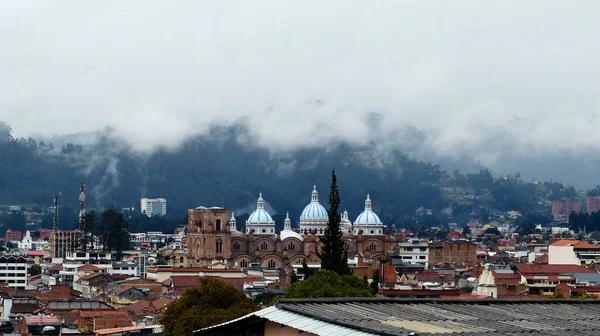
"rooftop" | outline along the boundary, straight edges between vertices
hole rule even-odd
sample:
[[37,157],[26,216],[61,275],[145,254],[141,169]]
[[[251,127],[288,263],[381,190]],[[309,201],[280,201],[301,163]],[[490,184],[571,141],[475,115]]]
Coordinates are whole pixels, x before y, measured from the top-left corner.
[[366,298],[335,298],[333,299],[281,299],[277,306],[268,308],[220,325],[198,331],[195,335],[204,335],[216,332],[228,332],[233,335],[254,323],[267,320],[302,331],[322,335],[342,334],[347,335],[421,335],[444,334],[475,335],[513,335],[517,334],[540,335],[592,335],[600,332],[600,300],[533,300],[529,299],[521,300],[514,299],[482,300],[400,299]]

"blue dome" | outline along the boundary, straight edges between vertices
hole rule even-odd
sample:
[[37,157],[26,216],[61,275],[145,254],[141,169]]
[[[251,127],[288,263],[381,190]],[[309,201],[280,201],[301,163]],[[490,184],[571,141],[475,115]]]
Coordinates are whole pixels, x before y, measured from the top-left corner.
[[247,223],[254,224],[275,224],[271,216],[265,209],[264,204],[264,200],[262,197],[262,192],[261,192],[257,201],[257,209],[248,217]]
[[250,216],[247,221],[249,223],[262,223],[269,224],[273,222],[273,220],[271,216],[266,210],[262,209],[257,209],[257,210],[253,212]]
[[303,219],[324,219],[328,218],[328,214],[327,211],[321,204],[317,203],[312,203],[307,205],[301,214],[300,218]]
[[377,214],[372,211],[372,203],[370,199],[370,195],[367,195],[367,198],[365,202],[365,210],[357,217],[355,222],[354,225],[382,225],[382,223],[380,219],[377,215]]
[[381,220],[380,219],[377,214],[376,215],[373,211],[369,210],[370,211],[363,211],[357,218],[354,224],[357,225],[378,225],[382,224]]
[[318,193],[315,185],[311,196],[311,202],[306,206],[301,214],[300,219],[328,219],[328,213],[326,209],[319,203],[318,198]]

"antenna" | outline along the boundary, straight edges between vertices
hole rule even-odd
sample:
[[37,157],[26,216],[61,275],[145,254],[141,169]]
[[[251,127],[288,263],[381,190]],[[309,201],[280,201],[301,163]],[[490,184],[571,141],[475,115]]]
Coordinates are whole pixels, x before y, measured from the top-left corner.
[[58,194],[55,194],[54,199],[55,214],[53,224],[53,230],[56,232],[58,229],[58,224],[59,206],[59,200],[61,195],[60,191]]
[[85,202],[85,184],[81,182],[80,187],[80,194],[79,198],[80,202],[79,225],[79,238],[80,248],[82,251],[86,251],[87,244],[86,237],[86,225]]

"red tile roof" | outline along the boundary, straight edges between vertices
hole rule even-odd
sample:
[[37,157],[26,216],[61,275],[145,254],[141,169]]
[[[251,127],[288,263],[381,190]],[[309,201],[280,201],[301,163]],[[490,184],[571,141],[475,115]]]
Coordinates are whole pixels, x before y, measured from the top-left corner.
[[521,277],[519,273],[514,271],[511,273],[497,273],[494,269],[492,272],[493,276],[497,279],[520,279]]
[[169,279],[171,280],[170,285],[174,287],[195,287],[199,286],[201,277],[197,276],[176,276]]
[[515,266],[520,273],[524,275],[555,275],[567,273],[597,273],[595,270],[587,268],[583,266],[576,265],[546,264],[516,264]]
[[148,268],[148,272],[153,272],[160,273],[164,272],[181,273],[197,273],[201,272],[210,273],[241,273],[240,269],[230,268],[225,269],[215,268],[191,267],[177,267],[173,268],[171,267],[165,268],[162,267],[158,268]]
[[102,271],[102,269],[98,267],[91,264],[86,264],[77,268],[78,271]]
[[119,328],[101,329],[95,330],[95,333],[101,335],[106,335],[111,334],[122,333],[130,331],[143,330],[143,329],[160,328],[159,324],[153,326],[141,326],[123,327]]
[[60,322],[57,317],[51,316],[26,316],[25,319],[26,323],[60,323]]
[[28,250],[28,255],[31,256],[44,256],[44,251],[40,250],[30,250],[29,252]]
[[454,281],[454,279],[450,274],[446,274],[437,272],[418,272],[415,274],[415,278],[417,281],[424,282],[449,282]]
[[112,310],[104,309],[100,309],[96,310],[80,310],[80,316],[83,318],[91,317],[104,316],[121,316],[128,315],[127,311],[125,310],[120,310],[110,309]]

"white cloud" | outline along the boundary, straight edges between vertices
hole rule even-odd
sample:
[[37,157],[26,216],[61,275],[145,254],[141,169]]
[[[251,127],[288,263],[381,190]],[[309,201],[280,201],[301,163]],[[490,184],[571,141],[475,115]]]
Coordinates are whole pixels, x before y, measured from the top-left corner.
[[245,117],[261,144],[277,148],[326,144],[332,136],[356,142],[365,141],[370,135],[364,121],[369,111],[382,114],[382,134],[392,134],[409,123],[428,132],[427,146],[441,153],[451,155],[467,154],[486,163],[493,163],[506,152],[534,154],[600,149],[600,133],[593,117],[598,109],[600,25],[595,16],[600,7],[596,1],[531,1],[518,3],[502,1],[305,1],[292,3],[279,1],[97,1],[0,2],[0,119],[9,122],[17,135],[62,133],[94,130],[109,125],[141,151],[160,145],[175,146],[188,136],[205,130],[208,123],[230,123]]

